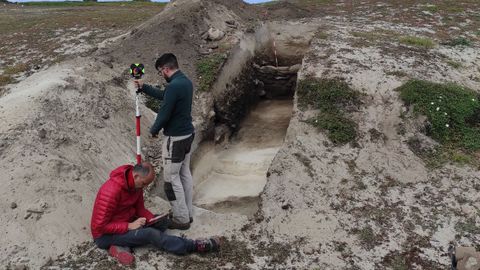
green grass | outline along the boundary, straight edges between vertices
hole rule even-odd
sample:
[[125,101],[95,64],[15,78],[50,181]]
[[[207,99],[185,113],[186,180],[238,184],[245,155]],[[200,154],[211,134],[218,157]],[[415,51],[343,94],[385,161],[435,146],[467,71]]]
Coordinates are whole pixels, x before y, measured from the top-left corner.
[[443,44],[454,47],[457,46],[461,46],[470,47],[472,46],[471,41],[463,37],[460,37],[453,39]]
[[469,218],[471,219],[466,220],[466,222],[460,222],[456,224],[455,228],[457,232],[463,235],[465,234],[469,234],[478,235],[480,232],[480,227],[476,226],[476,223],[474,218]]
[[225,55],[221,54],[215,54],[210,56],[209,56],[202,59],[197,63],[196,67],[199,78],[199,91],[209,91],[213,84],[216,79],[218,72],[226,59]]
[[411,80],[398,88],[400,92],[400,96],[407,105],[413,105],[416,113],[426,115],[430,124],[428,128],[427,135],[445,145],[471,152],[480,150],[480,111],[479,94],[470,89],[454,84],[440,84],[426,81],[416,80]]
[[345,107],[349,105],[359,105],[359,93],[351,89],[346,82],[336,79],[324,79],[308,78],[299,82],[297,89],[300,107],[305,108],[309,106],[319,110],[317,116],[305,121],[327,133],[328,138],[335,144],[340,145],[354,141],[357,135],[356,124],[350,119],[346,118]]
[[439,10],[438,6],[434,5],[429,5],[431,6],[426,6],[424,10],[427,11],[432,12],[430,13],[435,13],[439,11]]
[[375,32],[361,32],[355,31],[350,33],[355,37],[360,38],[362,38],[372,42],[375,41],[379,40],[381,37],[381,35]]
[[402,43],[407,45],[429,49],[433,48],[435,45],[435,44],[431,39],[427,38],[420,37],[414,36],[404,36],[399,39],[399,41]]

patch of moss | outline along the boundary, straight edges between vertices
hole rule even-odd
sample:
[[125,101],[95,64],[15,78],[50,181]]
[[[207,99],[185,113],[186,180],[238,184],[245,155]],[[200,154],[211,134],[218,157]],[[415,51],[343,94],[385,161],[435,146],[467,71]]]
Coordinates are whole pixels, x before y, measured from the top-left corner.
[[297,89],[300,107],[305,108],[309,106],[319,110],[317,116],[306,121],[319,129],[327,132],[328,137],[334,144],[344,144],[352,141],[357,137],[356,125],[352,120],[346,117],[346,107],[359,104],[359,98],[360,94],[349,87],[347,83],[339,79],[324,79],[308,78],[299,82]]
[[456,231],[462,234],[469,234],[478,235],[480,232],[480,227],[476,226],[476,223],[474,218],[470,218],[464,222],[461,222],[457,223],[455,227]]
[[414,36],[404,36],[399,39],[400,42],[407,45],[429,49],[433,48],[435,45],[435,44],[431,39],[427,38],[420,37]]
[[419,80],[411,80],[406,83],[397,89],[400,93],[400,96],[407,105],[413,105],[416,112],[427,116],[430,125],[427,128],[427,134],[444,145],[448,145],[468,151],[475,151],[480,150],[480,111],[479,94],[470,89],[454,84],[441,84]]
[[365,246],[369,249],[371,249],[376,245],[377,239],[376,240],[377,237],[374,232],[371,226],[365,226],[357,232],[358,234],[359,239],[362,243]]
[[315,36],[316,38],[321,39],[326,39],[328,38],[328,34],[324,32],[320,32],[322,31],[318,32],[317,32]]
[[199,91],[209,91],[215,80],[218,73],[226,58],[224,54],[215,54],[210,56],[203,58],[199,61],[197,63],[196,67],[199,78]]

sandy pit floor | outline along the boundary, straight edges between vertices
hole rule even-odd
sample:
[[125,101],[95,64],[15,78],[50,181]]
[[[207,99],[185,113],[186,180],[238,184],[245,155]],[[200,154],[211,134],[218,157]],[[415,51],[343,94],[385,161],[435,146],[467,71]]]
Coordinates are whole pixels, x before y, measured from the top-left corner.
[[256,209],[253,205],[266,184],[267,177],[266,173],[273,159],[282,145],[292,112],[292,100],[269,100],[260,102],[243,122],[238,132],[233,138],[230,144],[222,146],[209,142],[202,143],[197,151],[200,153],[194,161],[193,175],[195,180],[195,187],[194,204],[221,212],[225,210],[231,211],[232,209],[243,214],[248,214]]

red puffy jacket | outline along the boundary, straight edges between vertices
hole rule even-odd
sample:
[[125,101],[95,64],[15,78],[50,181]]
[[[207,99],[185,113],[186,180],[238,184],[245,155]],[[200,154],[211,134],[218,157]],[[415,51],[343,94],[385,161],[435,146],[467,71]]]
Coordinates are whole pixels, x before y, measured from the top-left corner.
[[101,187],[97,194],[93,209],[91,221],[91,232],[94,239],[100,237],[104,234],[125,234],[128,230],[128,223],[133,221],[139,217],[144,217],[148,220],[155,216],[144,207],[143,189],[135,189],[132,170],[133,165],[123,165],[111,172],[110,177]]

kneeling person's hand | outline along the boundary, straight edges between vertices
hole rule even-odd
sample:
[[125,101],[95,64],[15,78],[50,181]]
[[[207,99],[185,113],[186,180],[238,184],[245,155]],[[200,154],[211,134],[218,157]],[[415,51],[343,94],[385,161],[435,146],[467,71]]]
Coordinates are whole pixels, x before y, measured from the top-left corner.
[[128,224],[128,229],[131,230],[135,230],[140,228],[144,226],[146,222],[146,218],[142,217],[143,218],[139,218],[133,222]]

